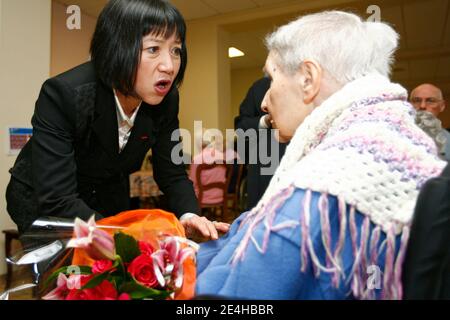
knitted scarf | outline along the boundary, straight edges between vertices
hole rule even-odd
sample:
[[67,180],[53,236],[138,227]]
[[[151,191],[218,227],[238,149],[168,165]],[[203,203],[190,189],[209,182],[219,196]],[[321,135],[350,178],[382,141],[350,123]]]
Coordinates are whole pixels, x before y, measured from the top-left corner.
[[[353,294],[356,298],[374,298],[365,288],[363,274],[368,262],[364,257],[379,237],[380,232],[386,232],[387,238],[383,293],[384,298],[401,299],[401,270],[416,200],[421,187],[429,178],[440,175],[446,164],[438,158],[436,144],[414,122],[415,111],[407,101],[407,93],[404,88],[377,74],[372,74],[349,83],[313,111],[298,128],[268,188],[258,205],[248,213],[241,226],[250,225],[233,258],[233,265],[244,258],[247,245],[251,240],[262,254],[268,247],[270,233],[300,225],[302,230],[301,249],[302,271],[306,270],[309,256],[317,275],[322,271],[334,273],[333,282],[338,287],[342,269],[339,262],[347,227],[346,205],[350,206],[349,225],[354,253],[354,271],[351,275]],[[309,228],[311,191],[322,193],[319,204],[323,243],[327,253],[327,265],[322,267],[311,244]],[[273,226],[276,212],[293,193],[297,187],[307,191],[302,209],[301,221],[286,222],[282,225]],[[328,210],[328,195],[337,196],[339,204],[340,237],[333,253],[330,237]],[[262,222],[267,231],[262,246],[258,245],[253,236],[254,228]],[[357,244],[357,233],[354,219],[356,209],[366,217],[361,230],[361,241]],[[395,260],[395,237],[402,234],[401,247]],[[369,235],[370,221],[378,227]],[[377,253],[372,253],[372,260],[376,261]]]

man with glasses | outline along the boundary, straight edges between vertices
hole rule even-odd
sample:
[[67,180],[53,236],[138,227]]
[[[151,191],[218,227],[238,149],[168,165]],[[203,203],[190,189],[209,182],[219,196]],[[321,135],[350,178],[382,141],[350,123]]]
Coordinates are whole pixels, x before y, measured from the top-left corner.
[[418,110],[425,110],[433,113],[436,117],[445,110],[446,104],[445,100],[443,99],[443,95],[441,90],[435,86],[430,84],[422,84],[415,88],[411,93],[411,102],[414,107]]
[[[421,84],[412,91],[410,97],[410,101],[413,106],[417,110],[427,111],[431,113],[437,118],[439,114],[445,110],[446,103],[443,97],[442,91],[437,87],[431,84]],[[450,132],[447,130],[442,130],[447,139],[444,151],[444,157],[448,162],[450,159]]]

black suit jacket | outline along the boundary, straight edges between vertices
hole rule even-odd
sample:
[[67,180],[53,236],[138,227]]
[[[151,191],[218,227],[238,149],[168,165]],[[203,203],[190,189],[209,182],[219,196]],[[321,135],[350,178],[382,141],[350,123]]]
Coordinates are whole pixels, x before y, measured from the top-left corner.
[[[245,131],[251,129],[258,130],[261,117],[267,114],[261,110],[261,104],[267,91],[270,87],[270,79],[264,77],[256,81],[248,91],[247,95],[240,105],[240,112],[239,116],[235,118],[235,129],[241,129]],[[244,159],[248,165],[247,182],[247,188],[248,198],[247,209],[250,210],[255,206],[263,195],[270,182],[272,175],[261,175],[261,169],[271,167],[271,164],[263,164],[260,158],[259,147],[260,143],[259,139],[257,144],[248,144],[246,148],[246,156],[240,155],[241,159]],[[267,156],[274,160],[280,161],[286,150],[287,144],[278,144],[279,148],[279,155],[272,154],[271,145],[275,138],[271,135],[271,130],[265,130],[267,145]],[[249,163],[252,158],[249,157],[250,153],[257,153],[257,163]]]
[[97,78],[92,63],[86,63],[45,82],[38,98],[32,120],[33,136],[18,156],[14,167],[10,170],[12,177],[7,190],[8,212],[22,231],[39,216],[79,217],[86,220],[95,212],[98,218],[112,215],[130,208],[129,197],[129,174],[139,170],[147,152],[151,147],[155,180],[167,198],[169,210],[179,216],[187,212],[198,213],[199,209],[192,184],[188,178],[183,165],[175,165],[171,160],[172,149],[180,142],[171,140],[172,133],[179,127],[178,115],[179,101],[178,91],[174,88],[158,106],[150,106],[143,103],[139,111],[130,137],[124,150],[119,154],[117,115],[113,90],[106,86]]
[[403,274],[404,298],[413,300],[424,299],[450,299],[450,165],[448,165],[440,177],[430,179],[424,186],[419,195],[416,206],[411,230],[411,234],[404,263]]

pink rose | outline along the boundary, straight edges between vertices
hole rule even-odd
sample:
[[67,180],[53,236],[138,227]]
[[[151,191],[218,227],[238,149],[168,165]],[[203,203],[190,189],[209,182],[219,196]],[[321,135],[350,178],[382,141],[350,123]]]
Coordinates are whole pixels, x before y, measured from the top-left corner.
[[159,285],[154,272],[154,267],[152,258],[150,256],[143,254],[134,259],[128,268],[128,271],[137,282],[147,287],[153,288]]
[[112,268],[113,264],[111,260],[96,260],[92,267],[92,272],[95,274],[99,274],[103,273]]

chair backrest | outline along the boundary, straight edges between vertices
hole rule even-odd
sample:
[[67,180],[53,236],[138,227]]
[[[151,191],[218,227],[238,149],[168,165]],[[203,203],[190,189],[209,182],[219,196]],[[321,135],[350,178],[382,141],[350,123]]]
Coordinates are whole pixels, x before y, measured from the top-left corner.
[[228,190],[229,195],[230,193],[239,193],[239,189],[241,184],[244,170],[244,165],[235,163],[233,164],[229,164],[230,167],[231,165],[230,176],[230,184]]
[[235,163],[237,164],[229,164],[230,168],[231,166],[229,181],[230,179],[230,184],[228,188],[228,193],[227,195],[228,199],[232,201],[231,208],[238,213],[239,209],[239,198],[241,195],[241,187],[242,179],[244,171],[244,166],[243,164],[239,164]]
[[[199,164],[197,168],[196,175],[196,179],[198,187],[198,199],[200,207],[204,206],[203,205],[203,201],[204,193],[209,190],[214,189],[220,189],[222,193],[222,202],[213,205],[225,205],[228,188],[231,179],[232,169],[231,165],[221,164]],[[202,179],[202,173],[209,170],[217,169],[218,168],[223,168],[225,172],[224,181],[216,181],[209,183],[205,183]]]

